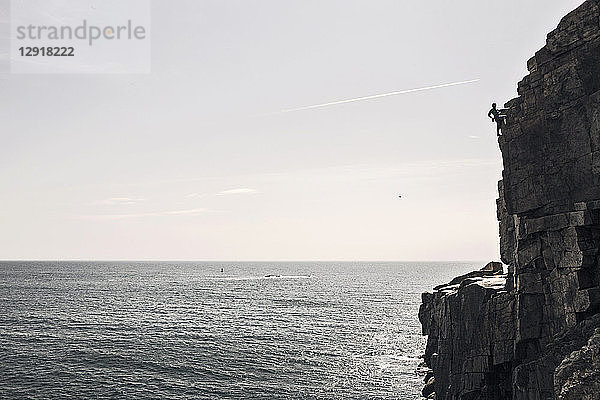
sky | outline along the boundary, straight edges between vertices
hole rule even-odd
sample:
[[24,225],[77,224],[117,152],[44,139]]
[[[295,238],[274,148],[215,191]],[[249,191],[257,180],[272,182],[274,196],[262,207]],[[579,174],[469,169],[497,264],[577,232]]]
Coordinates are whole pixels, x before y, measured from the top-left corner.
[[[173,260],[494,260],[499,258],[495,202],[502,166],[493,124],[486,115],[493,100],[501,104],[516,96],[516,85],[526,74],[526,63],[565,14],[579,5],[581,1],[519,1],[281,0],[153,0],[151,11],[151,74],[0,74],[0,259]],[[280,112],[335,101],[475,79],[479,82],[290,112]],[[0,49],[6,45],[8,13],[7,0],[0,0]],[[6,63],[6,52],[0,51],[0,64]]]

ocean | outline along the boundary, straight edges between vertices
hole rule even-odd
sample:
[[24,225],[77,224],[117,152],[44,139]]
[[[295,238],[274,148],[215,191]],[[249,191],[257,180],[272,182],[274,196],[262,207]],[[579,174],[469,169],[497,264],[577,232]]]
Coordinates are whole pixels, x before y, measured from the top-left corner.
[[421,293],[458,275],[482,267],[481,263],[432,262],[37,262],[0,262],[0,399],[419,399],[423,379],[418,370],[425,344],[417,316]]

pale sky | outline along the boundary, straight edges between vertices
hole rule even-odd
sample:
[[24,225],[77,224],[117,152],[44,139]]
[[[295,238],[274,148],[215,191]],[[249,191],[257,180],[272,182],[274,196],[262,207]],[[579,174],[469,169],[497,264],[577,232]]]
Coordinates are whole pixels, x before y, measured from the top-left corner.
[[[530,1],[268,0],[152,1],[152,74],[132,75],[34,75],[0,74],[0,259],[359,260],[489,260],[498,258],[498,232],[495,202],[502,167],[493,125],[486,116],[492,100],[501,104],[516,96],[516,84],[526,73],[526,61],[544,44],[547,32],[582,1],[549,0]],[[479,78],[476,83],[284,113],[280,110]],[[0,0],[0,45],[6,42],[8,16],[6,0]]]

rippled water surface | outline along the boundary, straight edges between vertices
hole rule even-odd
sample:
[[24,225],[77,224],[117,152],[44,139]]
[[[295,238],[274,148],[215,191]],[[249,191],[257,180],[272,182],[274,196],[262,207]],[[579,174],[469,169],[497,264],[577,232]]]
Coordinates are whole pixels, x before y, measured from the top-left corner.
[[480,265],[463,263],[257,263],[75,262],[0,262],[0,398],[67,398],[273,399],[417,399],[422,385],[417,369],[424,346],[417,315],[421,292]]

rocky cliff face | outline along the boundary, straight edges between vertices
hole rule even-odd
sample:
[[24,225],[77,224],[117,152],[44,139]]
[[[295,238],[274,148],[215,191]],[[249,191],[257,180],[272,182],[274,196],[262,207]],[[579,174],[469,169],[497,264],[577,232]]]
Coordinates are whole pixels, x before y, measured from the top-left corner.
[[518,97],[507,103],[507,122],[499,141],[504,163],[503,179],[500,183],[497,210],[500,227],[502,261],[508,266],[506,276],[493,266],[472,276],[461,277],[424,295],[419,317],[428,341],[424,360],[434,373],[423,393],[442,399],[600,399],[600,0],[588,0],[562,20],[557,28],[547,36],[547,44],[527,62],[529,73],[518,85]]

